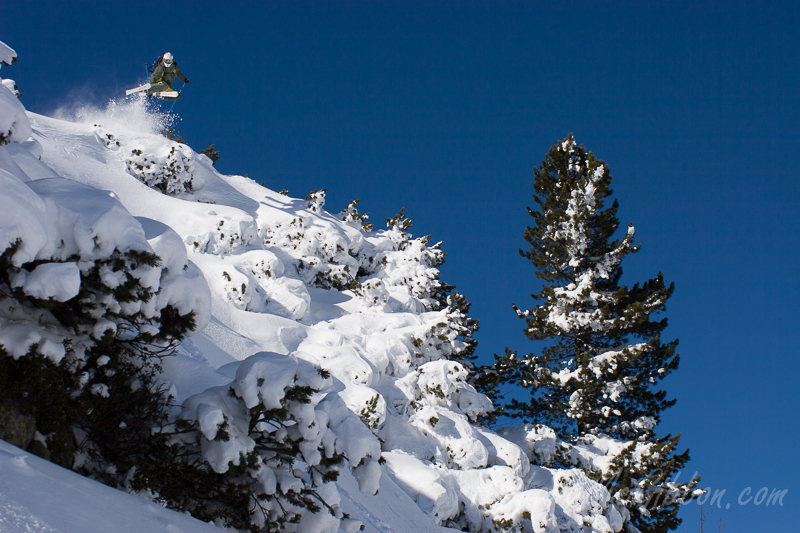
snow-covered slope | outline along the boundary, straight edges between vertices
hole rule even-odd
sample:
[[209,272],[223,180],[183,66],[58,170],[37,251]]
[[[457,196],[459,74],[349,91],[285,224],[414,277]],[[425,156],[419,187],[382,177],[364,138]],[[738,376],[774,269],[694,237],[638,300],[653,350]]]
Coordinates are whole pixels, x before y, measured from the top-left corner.
[[221,533],[221,529],[88,479],[23,451],[0,440],[0,531],[7,533],[64,533],[91,532],[140,533],[144,531],[168,531],[174,533]]
[[[144,532],[189,533],[222,533],[222,529],[106,486],[46,461],[0,440],[0,530],[4,533],[140,533]],[[385,474],[381,480],[381,490],[379,496],[369,496],[360,492],[356,481],[350,476],[343,476],[338,484],[342,508],[352,516],[357,517],[365,524],[365,530],[382,533],[405,532],[439,533],[445,529],[436,527],[408,496]]]
[[[199,331],[182,342],[165,375],[183,409],[211,439],[228,413],[222,392],[232,385],[246,402],[282,393],[285,379],[301,379],[305,368],[321,367],[331,373],[310,408],[295,415],[319,431],[304,436],[318,447],[343,452],[349,462],[326,499],[358,522],[303,521],[305,531],[330,531],[362,525],[369,532],[442,532],[444,526],[472,531],[620,531],[625,518],[604,488],[576,469],[546,469],[547,450],[555,445],[554,435],[545,428],[517,428],[501,436],[480,424],[480,416],[491,409],[490,401],[469,384],[469,370],[460,359],[470,346],[471,323],[454,295],[438,279],[442,253],[436,244],[410,235],[400,215],[383,231],[368,232],[352,208],[335,215],[324,210],[324,190],[301,200],[277,193],[245,177],[219,175],[207,157],[160,135],[164,118],[137,97],[66,121],[25,112],[12,92],[0,86],[0,133],[6,132],[0,151],[0,175],[7,186],[0,192],[9,207],[22,200],[40,204],[41,220],[14,208],[0,216],[3,249],[21,235],[31,258],[55,257],[49,246],[68,230],[98,246],[152,248],[167,265],[161,273],[162,301],[197,311]],[[65,514],[61,524],[57,513],[22,495],[9,500],[13,487],[35,477],[42,490],[61,494],[74,475],[5,446],[0,451],[1,467],[13,470],[0,487],[0,523],[13,512],[13,531],[93,531]],[[31,294],[66,299],[78,294],[68,266],[56,273],[28,276]],[[231,440],[204,445],[204,455],[217,472],[250,446],[246,432],[237,435],[234,421]],[[73,492],[63,505],[93,513],[92,501],[111,490],[82,479],[85,493]],[[185,516],[172,512],[172,518],[160,515],[137,530],[183,531]],[[47,335],[39,331],[39,337],[7,337],[4,344],[22,353]],[[122,495],[113,503],[127,509],[117,515],[122,522],[142,503]],[[105,514],[94,531],[129,531]],[[0,315],[0,327],[8,331],[13,317]],[[69,221],[52,213],[71,212]]]

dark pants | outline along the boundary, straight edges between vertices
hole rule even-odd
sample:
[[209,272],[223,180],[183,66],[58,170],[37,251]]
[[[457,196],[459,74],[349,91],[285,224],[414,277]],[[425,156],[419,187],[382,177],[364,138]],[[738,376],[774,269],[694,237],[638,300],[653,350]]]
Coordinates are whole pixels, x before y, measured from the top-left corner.
[[[163,81],[151,85],[148,94],[153,95],[151,94],[162,92],[172,91],[175,90],[171,88],[170,85]],[[180,94],[176,94],[178,95],[174,97],[163,97],[164,100],[175,100],[180,99]]]

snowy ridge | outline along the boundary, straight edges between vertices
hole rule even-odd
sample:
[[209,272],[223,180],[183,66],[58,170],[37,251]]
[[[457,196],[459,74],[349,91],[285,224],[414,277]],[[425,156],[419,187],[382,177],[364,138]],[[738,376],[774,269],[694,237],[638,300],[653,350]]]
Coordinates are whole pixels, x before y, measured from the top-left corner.
[[[303,516],[298,531],[319,532],[356,531],[442,531],[441,526],[472,531],[611,532],[621,531],[625,517],[605,488],[579,470],[546,468],[557,444],[552,430],[540,426],[513,428],[500,435],[481,425],[480,417],[491,409],[491,402],[468,383],[469,366],[459,359],[469,350],[472,326],[438,276],[444,253],[426,237],[413,238],[401,213],[384,231],[367,232],[349,206],[339,215],[324,211],[324,191],[304,200],[277,193],[245,177],[219,175],[209,158],[157,134],[162,118],[137,96],[83,119],[60,120],[26,112],[12,92],[0,87],[0,249],[22,242],[12,259],[19,268],[38,258],[50,260],[13,282],[29,295],[63,302],[78,295],[82,272],[116,253],[132,250],[158,254],[162,264],[132,269],[156,296],[140,309],[127,309],[146,320],[168,306],[196,314],[196,332],[182,343],[165,377],[181,404],[181,419],[196,421],[203,436],[201,453],[216,472],[223,472],[256,446],[249,432],[249,409],[256,405],[277,406],[290,386],[307,385],[318,391],[311,402],[291,407],[297,424],[288,429],[266,428],[265,433],[293,432],[303,435],[302,459],[309,465],[319,464],[321,457],[343,454],[348,464],[336,484],[321,485],[320,491],[335,512]],[[54,360],[64,356],[58,340],[67,334],[41,320],[22,319],[13,305],[2,307],[0,343],[17,358],[36,342]],[[296,481],[284,465],[259,469],[258,480],[267,494]],[[612,445],[599,443],[575,451],[577,464],[605,457]],[[99,319],[94,331],[84,332],[87,344],[115,325]],[[175,526],[146,526],[153,530],[182,530],[177,524],[186,517],[175,513]],[[22,521],[32,526],[39,511],[29,506]],[[108,287],[120,282],[109,269],[100,274]],[[87,531],[80,526],[53,526],[53,531]],[[111,298],[103,304],[111,310],[126,305]],[[224,429],[229,440],[214,439]]]

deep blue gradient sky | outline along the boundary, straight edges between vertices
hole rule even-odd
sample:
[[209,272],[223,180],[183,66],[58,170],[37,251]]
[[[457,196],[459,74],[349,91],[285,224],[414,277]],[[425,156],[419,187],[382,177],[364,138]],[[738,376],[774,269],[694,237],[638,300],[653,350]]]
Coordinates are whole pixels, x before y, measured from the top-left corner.
[[[478,353],[484,361],[508,346],[527,353],[538,348],[524,337],[510,304],[530,307],[529,294],[538,290],[531,266],[518,256],[532,191],[533,172],[551,145],[569,133],[610,165],[621,224],[634,223],[642,250],[624,262],[626,284],[646,280],[661,271],[677,288],[668,306],[668,338],[680,338],[681,368],[664,383],[679,403],[665,414],[660,432],[681,432],[693,458],[682,480],[697,470],[714,493],[724,490],[722,509],[712,509],[705,531],[732,507],[726,533],[797,530],[796,509],[800,508],[800,399],[798,235],[800,97],[800,2],[715,2],[263,2],[5,2],[1,10],[0,39],[17,50],[20,61],[0,74],[17,80],[27,109],[46,115],[76,100],[100,107],[144,80],[143,64],[170,50],[191,82],[176,105],[179,133],[195,150],[217,143],[220,172],[243,174],[300,198],[315,188],[328,188],[328,211],[339,211],[354,197],[379,227],[402,206],[414,222],[414,235],[432,234],[449,254],[442,277],[466,294],[481,325]],[[748,486],[752,492],[789,489],[780,507],[736,502]],[[699,531],[696,504],[682,510],[687,532]]]

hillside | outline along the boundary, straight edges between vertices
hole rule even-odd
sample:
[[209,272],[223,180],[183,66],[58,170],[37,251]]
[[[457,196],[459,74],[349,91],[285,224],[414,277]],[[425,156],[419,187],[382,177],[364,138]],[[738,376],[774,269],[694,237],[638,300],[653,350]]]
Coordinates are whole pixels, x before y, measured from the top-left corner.
[[[234,388],[247,406],[283,400],[291,383],[308,383],[317,391],[311,403],[292,411],[293,426],[311,446],[303,449],[303,464],[317,464],[320,452],[347,457],[336,483],[320,483],[320,492],[334,511],[305,515],[297,530],[386,532],[466,530],[617,532],[623,529],[627,511],[580,470],[546,467],[558,443],[549,428],[516,427],[498,434],[482,424],[482,416],[491,410],[491,402],[470,384],[471,335],[477,326],[463,297],[438,278],[444,254],[433,238],[413,236],[403,212],[372,229],[353,203],[326,211],[324,191],[315,191],[303,200],[273,191],[282,185],[216,173],[210,158],[160,134],[170,124],[154,103],[135,97],[59,119],[26,112],[5,81],[0,91],[0,252],[12,251],[12,264],[22,272],[3,291],[4,300],[17,288],[34,299],[68,302],[79,294],[88,263],[133,250],[157,254],[162,262],[138,277],[156,294],[149,318],[168,306],[194,315],[195,327],[167,359],[160,377],[180,405],[180,416],[198,424],[204,460],[218,473],[253,449],[252,436],[234,415],[225,391]],[[198,531],[184,514],[171,512],[89,481],[4,443],[0,455],[4,473],[0,489],[0,524],[9,531]],[[0,343],[15,360],[37,348],[57,362],[66,355],[61,345],[68,333],[45,314],[11,303],[0,311]],[[606,464],[620,449],[619,443],[600,440],[576,451],[576,462]],[[71,342],[90,344],[107,333],[122,335],[117,325],[98,322],[95,331]],[[272,473],[260,480],[273,491],[285,489],[286,478]],[[121,511],[101,514],[107,500]],[[231,434],[228,440],[214,438],[223,427]],[[269,176],[269,169],[253,169],[253,175]],[[42,499],[62,502],[43,507]]]

